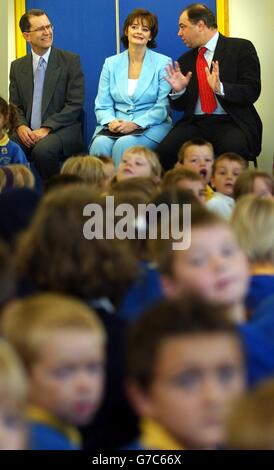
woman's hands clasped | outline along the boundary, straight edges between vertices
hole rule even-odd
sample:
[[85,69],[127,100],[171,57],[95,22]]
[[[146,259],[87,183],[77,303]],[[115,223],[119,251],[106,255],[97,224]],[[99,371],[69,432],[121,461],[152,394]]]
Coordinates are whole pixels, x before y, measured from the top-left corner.
[[116,133],[128,134],[137,129],[140,127],[135,123],[131,121],[126,121],[118,119],[112,121],[108,124],[108,128],[111,132]]

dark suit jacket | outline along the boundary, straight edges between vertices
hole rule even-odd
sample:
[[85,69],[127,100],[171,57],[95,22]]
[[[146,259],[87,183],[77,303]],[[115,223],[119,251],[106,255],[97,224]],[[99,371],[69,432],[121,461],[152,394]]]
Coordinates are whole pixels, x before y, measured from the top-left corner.
[[[54,48],[52,47],[46,71],[42,102],[42,127],[49,127],[62,139],[64,155],[69,155],[82,150],[82,139],[81,124],[80,120],[82,116],[84,93],[84,80],[81,68],[79,56],[73,53]],[[16,105],[19,109],[20,116],[19,121],[19,125],[25,125],[30,126],[33,94],[33,77],[32,54],[30,53],[25,56],[12,62],[10,72],[10,101]]]
[[[255,49],[252,43],[248,40],[236,38],[227,38],[220,34],[215,51],[213,60],[219,60],[220,75],[220,79],[224,87],[224,97],[217,96],[218,100],[225,111],[231,116],[234,121],[242,130],[246,136],[248,142],[251,155],[257,156],[261,152],[262,129],[262,124],[259,116],[253,104],[259,97],[261,89],[259,60]],[[198,52],[198,47],[187,52],[178,59],[182,73],[192,72],[192,77],[187,88],[185,93],[179,98],[171,101],[171,106],[178,111],[184,111],[183,121],[191,121],[193,117],[195,107],[198,97],[198,84],[196,70],[196,60]]]

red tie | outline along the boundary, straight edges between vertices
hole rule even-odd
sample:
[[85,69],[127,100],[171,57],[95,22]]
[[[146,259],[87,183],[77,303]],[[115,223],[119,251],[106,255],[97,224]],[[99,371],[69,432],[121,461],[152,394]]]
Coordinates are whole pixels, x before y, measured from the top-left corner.
[[216,99],[212,89],[209,85],[206,76],[205,69],[208,65],[206,60],[204,56],[205,51],[207,50],[206,47],[203,47],[199,50],[196,62],[196,69],[198,81],[200,101],[201,103],[201,108],[204,113],[209,114],[213,113],[217,106]]

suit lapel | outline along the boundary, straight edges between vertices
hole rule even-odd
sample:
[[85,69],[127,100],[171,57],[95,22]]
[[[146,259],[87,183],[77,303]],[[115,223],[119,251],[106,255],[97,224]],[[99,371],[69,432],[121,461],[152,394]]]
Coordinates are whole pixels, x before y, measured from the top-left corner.
[[26,56],[24,60],[23,65],[20,71],[22,88],[23,88],[24,98],[27,104],[26,113],[26,118],[29,123],[31,114],[32,109],[33,89],[33,72],[32,55],[31,53]]
[[146,53],[144,59],[140,76],[134,93],[132,97],[133,101],[137,101],[142,95],[145,91],[150,85],[155,73],[155,65],[154,63],[155,61],[153,53],[148,49],[147,48]]
[[225,56],[224,51],[226,46],[225,45],[225,38],[223,35],[219,34],[219,36],[215,50],[213,58],[213,61],[217,61],[216,60],[221,64],[223,59]]
[[56,86],[61,70],[58,59],[57,52],[54,48],[52,48],[49,59],[46,71],[43,91],[42,106],[42,118],[51,100],[55,90]]
[[115,68],[113,71],[115,77],[115,81],[119,90],[119,92],[121,96],[126,103],[132,104],[132,101],[128,94],[128,69],[129,65],[128,52],[127,50],[120,55],[118,64],[115,64]]

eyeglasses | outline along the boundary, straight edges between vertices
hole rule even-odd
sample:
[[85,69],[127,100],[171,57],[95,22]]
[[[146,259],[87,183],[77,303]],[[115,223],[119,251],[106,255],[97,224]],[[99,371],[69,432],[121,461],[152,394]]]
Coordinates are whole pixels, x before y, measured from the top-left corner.
[[51,31],[49,30],[53,31],[54,30],[54,26],[51,24],[47,24],[49,25],[42,26],[36,29],[27,31],[27,32],[31,33],[34,32],[38,32]]

